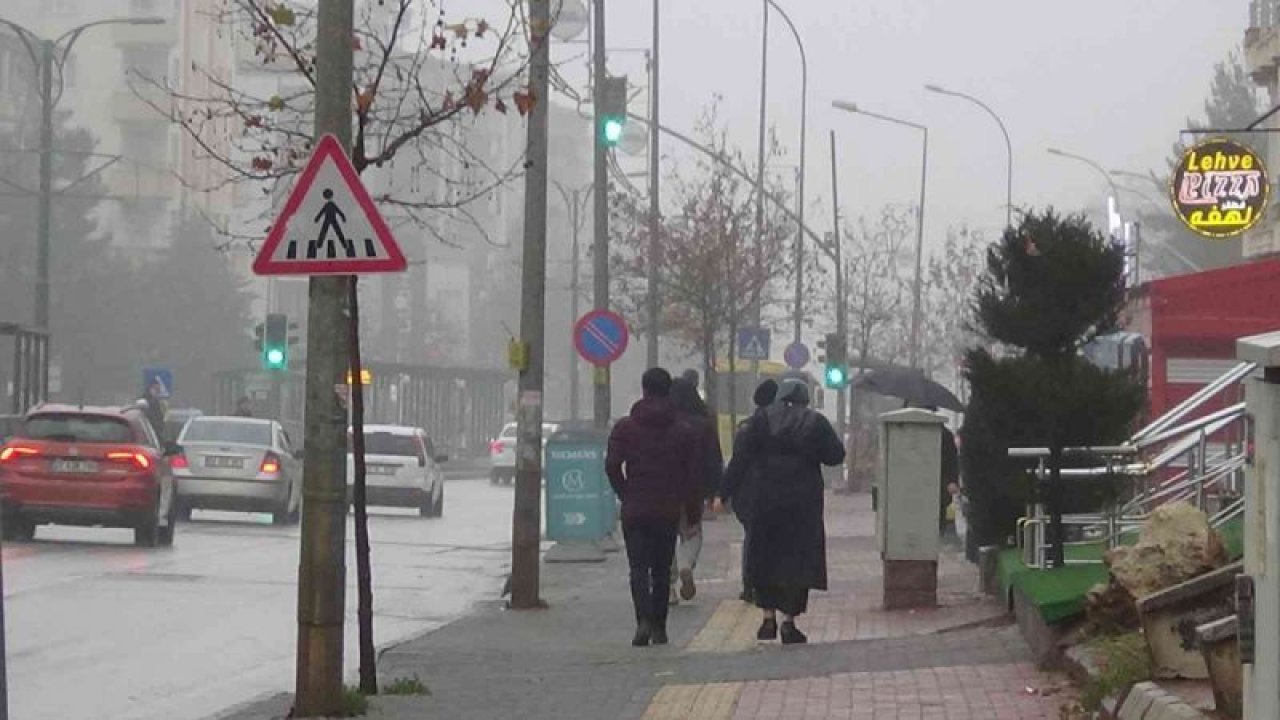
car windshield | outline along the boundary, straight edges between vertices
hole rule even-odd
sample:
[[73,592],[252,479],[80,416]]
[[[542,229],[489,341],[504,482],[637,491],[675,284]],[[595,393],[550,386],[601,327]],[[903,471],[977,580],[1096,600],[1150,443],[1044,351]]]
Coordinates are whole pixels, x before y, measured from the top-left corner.
[[419,446],[414,436],[389,433],[385,432],[365,432],[365,454],[412,457],[418,457],[419,451]]
[[130,443],[135,441],[132,429],[126,419],[95,415],[64,413],[50,413],[29,416],[23,426],[21,435],[30,439],[73,442]]
[[503,438],[512,438],[516,437],[517,429],[517,424],[508,424],[503,429],[500,435]]
[[270,424],[264,422],[253,422],[230,420],[207,420],[199,418],[194,418],[189,422],[181,442],[233,443],[266,446],[271,446]]

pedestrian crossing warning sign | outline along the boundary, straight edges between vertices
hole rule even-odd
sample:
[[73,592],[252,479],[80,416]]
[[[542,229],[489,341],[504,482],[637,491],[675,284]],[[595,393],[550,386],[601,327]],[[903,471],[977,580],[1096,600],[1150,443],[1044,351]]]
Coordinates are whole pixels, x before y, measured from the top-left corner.
[[289,195],[253,264],[254,273],[261,275],[314,275],[400,272],[406,270],[406,260],[340,144],[333,135],[324,135],[320,141]]

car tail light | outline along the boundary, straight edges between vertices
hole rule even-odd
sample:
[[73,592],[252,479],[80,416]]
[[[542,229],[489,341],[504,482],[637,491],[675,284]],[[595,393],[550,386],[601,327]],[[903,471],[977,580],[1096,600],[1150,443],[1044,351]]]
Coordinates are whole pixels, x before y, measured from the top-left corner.
[[260,467],[259,472],[263,474],[278,474],[280,470],[280,462],[278,457],[273,454],[269,453],[264,456]]
[[26,457],[35,456],[40,454],[39,450],[31,447],[14,445],[5,447],[0,451],[0,462],[6,462]]
[[489,443],[490,447],[491,454],[501,454],[504,449],[504,443],[500,440],[493,440]]
[[188,461],[184,454],[178,454],[171,457],[170,464],[171,469],[187,469],[189,465]]
[[115,451],[107,453],[107,459],[114,461],[131,463],[139,469],[145,470],[150,469],[152,463],[149,457],[143,453],[128,451]]

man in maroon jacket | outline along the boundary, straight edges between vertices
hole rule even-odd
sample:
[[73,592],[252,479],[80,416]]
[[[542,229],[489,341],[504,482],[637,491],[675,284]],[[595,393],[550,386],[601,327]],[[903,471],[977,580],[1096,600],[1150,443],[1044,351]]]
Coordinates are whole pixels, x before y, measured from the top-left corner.
[[669,397],[672,383],[671,375],[663,368],[652,368],[642,375],[642,399],[633,406],[629,416],[618,421],[609,437],[606,468],[610,483],[622,503],[621,518],[630,569],[630,583],[637,624],[632,645],[665,644],[671,565],[675,549],[677,529],[682,510],[694,515],[702,504],[701,491],[695,477],[696,447],[694,429],[681,419]]

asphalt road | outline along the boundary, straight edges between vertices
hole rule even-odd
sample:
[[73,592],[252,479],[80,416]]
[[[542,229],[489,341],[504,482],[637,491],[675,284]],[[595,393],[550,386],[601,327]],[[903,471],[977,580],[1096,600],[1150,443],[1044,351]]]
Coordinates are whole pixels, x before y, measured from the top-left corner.
[[[196,511],[192,522],[180,525],[174,549],[134,549],[130,531],[41,527],[34,542],[3,547],[10,717],[16,720],[111,718],[115,720],[167,720],[206,717],[265,692],[292,689],[296,630],[296,587],[299,529],[271,527],[269,516]],[[374,558],[375,636],[380,645],[437,627],[465,613],[478,600],[497,598],[508,567],[512,488],[492,486],[477,476],[447,481],[444,518],[427,520],[407,511],[374,508],[369,519]],[[348,527],[347,669],[353,677],[356,667],[353,532]]]

